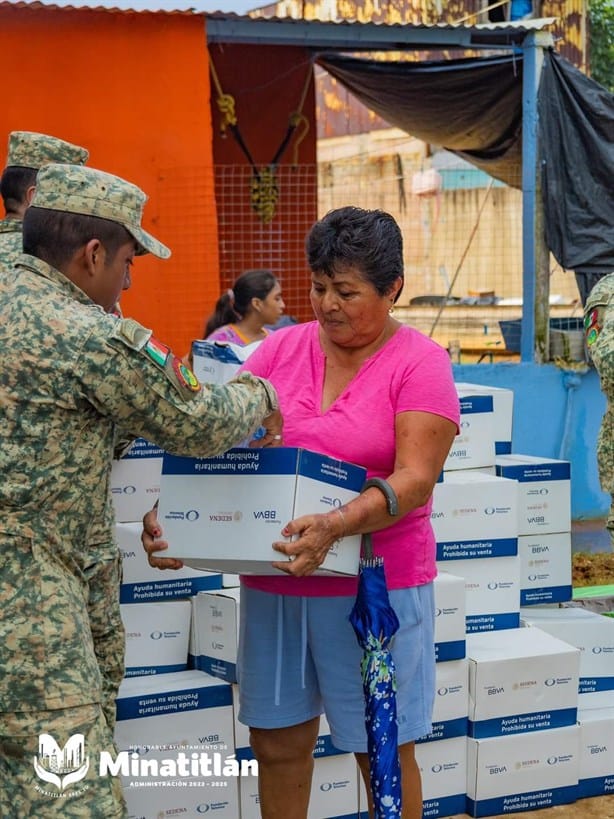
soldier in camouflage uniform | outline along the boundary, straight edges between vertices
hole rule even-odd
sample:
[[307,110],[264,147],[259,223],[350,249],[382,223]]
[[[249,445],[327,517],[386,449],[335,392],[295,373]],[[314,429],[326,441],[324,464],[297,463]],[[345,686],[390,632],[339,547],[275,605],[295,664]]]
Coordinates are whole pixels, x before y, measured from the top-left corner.
[[22,226],[23,216],[32,198],[35,188],[36,173],[42,166],[50,162],[61,163],[83,164],[88,160],[88,150],[52,136],[28,131],[13,131],[9,136],[6,166],[0,179],[0,192],[5,208],[6,218],[0,221],[0,268],[12,268],[17,261],[22,251]]
[[606,409],[599,432],[597,455],[600,479],[603,490],[611,494],[612,500],[607,525],[614,549],[614,272],[597,281],[586,301],[584,318],[587,345],[594,364],[600,377],[601,385],[607,401]]
[[[124,819],[126,811],[118,778],[98,775],[99,754],[105,749],[115,757],[111,728],[103,712],[103,685],[88,608],[92,586],[105,596],[107,621],[119,630],[119,551],[96,547],[91,532],[107,508],[110,466],[116,425],[177,454],[208,456],[222,452],[264,423],[264,445],[277,445],[282,430],[275,391],[268,382],[246,373],[224,386],[200,385],[193,373],[142,325],[110,313],[122,289],[129,287],[133,256],[149,252],[166,259],[171,253],[139,225],[145,196],[138,188],[116,177],[85,167],[49,164],[38,173],[36,194],[24,218],[24,256],[0,287],[0,345],[3,355],[0,401],[3,411],[0,440],[0,546],[3,554],[0,577],[0,816],[18,819]],[[41,775],[40,736],[48,733],[61,749],[73,734],[83,734],[89,769],[80,767],[64,790],[56,774]],[[115,660],[123,665],[121,650]]]
[[[49,135],[26,131],[14,131],[9,135],[6,167],[0,180],[0,189],[7,216],[0,223],[0,267],[11,269],[18,262],[22,252],[22,230],[23,216],[34,195],[37,170],[51,162],[60,163],[85,164],[89,155],[86,149]],[[104,698],[103,705],[107,722],[113,727],[115,720],[115,698],[124,673],[121,652],[117,652],[117,642],[122,640],[122,623],[108,620],[106,585],[93,582],[90,586],[90,614],[95,648],[101,672]],[[104,512],[93,517],[97,524],[91,531],[92,543],[98,550],[113,554],[115,550],[113,531],[113,508],[109,497]],[[102,572],[99,565],[96,572]],[[115,309],[121,313],[119,305]]]

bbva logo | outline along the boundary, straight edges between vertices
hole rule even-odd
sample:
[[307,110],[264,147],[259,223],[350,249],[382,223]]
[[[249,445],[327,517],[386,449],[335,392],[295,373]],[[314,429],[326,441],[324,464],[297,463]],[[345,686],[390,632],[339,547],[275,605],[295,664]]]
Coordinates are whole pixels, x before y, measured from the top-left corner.
[[33,766],[37,775],[41,780],[57,786],[59,791],[64,791],[69,785],[81,781],[86,775],[89,769],[89,758],[85,753],[84,734],[78,733],[71,736],[61,750],[54,738],[48,734],[39,734],[39,748],[38,755],[33,758]]

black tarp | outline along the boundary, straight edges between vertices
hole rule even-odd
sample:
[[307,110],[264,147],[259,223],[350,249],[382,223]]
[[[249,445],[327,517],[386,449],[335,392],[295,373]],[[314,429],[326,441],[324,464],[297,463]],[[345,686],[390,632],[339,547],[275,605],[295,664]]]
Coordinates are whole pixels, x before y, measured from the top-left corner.
[[516,187],[521,187],[522,71],[522,57],[492,57],[423,62],[394,62],[348,57],[337,53],[318,56],[317,62],[367,106],[393,126],[397,127],[426,142],[441,146],[459,155],[496,178]]
[[[414,63],[356,58],[338,54],[319,55],[317,62],[388,123],[422,140],[446,148],[509,185],[520,188],[522,175],[522,55]],[[582,275],[589,281],[614,268],[614,96],[553,51],[546,51],[537,103],[547,244],[560,265],[577,273],[582,294]]]
[[561,266],[585,277],[589,283],[583,288],[581,280],[577,281],[582,295],[596,276],[614,270],[614,96],[554,52],[546,52],[538,96],[539,129],[542,169],[542,184],[547,245]]

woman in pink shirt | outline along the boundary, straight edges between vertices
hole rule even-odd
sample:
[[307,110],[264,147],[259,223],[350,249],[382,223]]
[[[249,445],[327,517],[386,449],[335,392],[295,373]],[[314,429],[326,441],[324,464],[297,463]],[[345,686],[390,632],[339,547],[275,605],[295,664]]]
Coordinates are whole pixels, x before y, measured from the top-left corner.
[[[316,741],[321,711],[327,715],[334,746],[355,753],[364,778],[373,816],[360,666],[361,650],[348,619],[356,594],[357,578],[313,575],[335,541],[349,534],[373,532],[374,553],[383,556],[390,599],[401,624],[391,648],[397,671],[397,715],[402,776],[403,819],[422,818],[420,772],[414,756],[414,741],[430,731],[435,681],[433,580],[436,574],[435,543],[430,521],[432,491],[459,425],[459,406],[447,352],[419,332],[396,321],[390,313],[403,285],[402,237],[396,221],[387,213],[346,207],[331,212],[313,226],[305,243],[311,274],[311,303],[317,320],[278,331],[263,341],[243,368],[271,380],[277,391],[284,422],[283,445],[308,448],[367,468],[368,476],[385,478],[399,498],[399,516],[390,518],[382,492],[372,487],[352,501],[328,513],[303,516],[286,524],[274,546],[280,553],[279,576],[246,576],[242,578],[239,660],[240,720],[250,726],[250,741],[259,764],[260,808],[264,819],[306,819]],[[144,546],[150,553],[161,548],[150,535],[160,531],[153,515],[145,521]],[[150,555],[150,563],[165,568],[177,563]]]

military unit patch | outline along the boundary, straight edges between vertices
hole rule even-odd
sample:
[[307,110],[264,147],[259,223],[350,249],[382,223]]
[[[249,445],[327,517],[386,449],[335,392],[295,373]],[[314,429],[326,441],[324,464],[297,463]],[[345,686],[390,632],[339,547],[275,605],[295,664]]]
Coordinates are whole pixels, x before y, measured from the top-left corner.
[[585,317],[584,322],[587,346],[592,346],[596,342],[601,330],[600,313],[600,309],[596,308],[589,312]]
[[172,361],[173,369],[177,378],[182,386],[186,387],[193,392],[197,392],[201,389],[201,385],[197,378],[190,368],[185,365],[180,359],[174,357]]
[[144,350],[147,355],[159,366],[163,368],[165,365],[170,353],[170,348],[157,340],[152,336],[145,345]]

